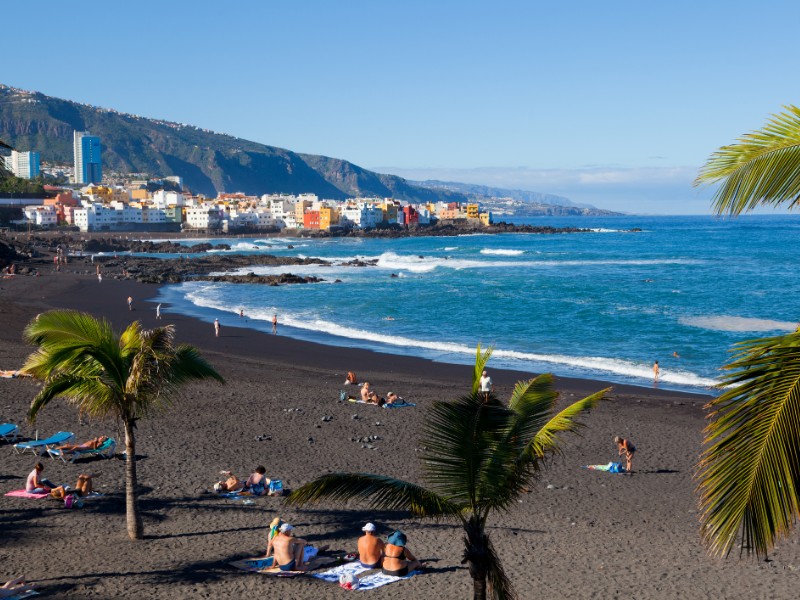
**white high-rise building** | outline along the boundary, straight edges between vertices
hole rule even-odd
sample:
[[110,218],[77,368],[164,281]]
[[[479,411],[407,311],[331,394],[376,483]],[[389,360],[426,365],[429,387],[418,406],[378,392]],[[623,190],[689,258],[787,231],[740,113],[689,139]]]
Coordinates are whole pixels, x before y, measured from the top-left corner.
[[11,156],[5,157],[5,162],[6,168],[10,171],[17,177],[26,179],[30,179],[39,175],[40,171],[40,156],[38,152],[20,152],[13,150]]

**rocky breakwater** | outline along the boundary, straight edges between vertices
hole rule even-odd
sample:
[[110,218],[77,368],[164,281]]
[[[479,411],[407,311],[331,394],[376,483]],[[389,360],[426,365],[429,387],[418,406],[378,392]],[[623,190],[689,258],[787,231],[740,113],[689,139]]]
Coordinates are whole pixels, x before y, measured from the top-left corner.
[[198,257],[164,258],[125,256],[119,256],[95,257],[94,264],[99,265],[103,272],[119,273],[124,277],[147,283],[178,283],[189,280],[225,281],[235,283],[253,283],[273,285],[292,283],[309,283],[323,281],[315,277],[303,277],[287,273],[276,275],[256,275],[252,272],[244,275],[230,274],[210,275],[256,266],[329,265],[328,261],[316,258],[279,257],[271,255],[217,255]]

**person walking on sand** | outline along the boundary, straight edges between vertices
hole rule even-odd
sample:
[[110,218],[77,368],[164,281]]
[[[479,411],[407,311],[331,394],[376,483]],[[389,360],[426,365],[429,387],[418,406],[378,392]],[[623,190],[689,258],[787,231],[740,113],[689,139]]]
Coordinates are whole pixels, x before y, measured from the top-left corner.
[[272,323],[272,332],[273,334],[277,334],[277,325],[278,327],[277,313],[273,314]]
[[161,303],[159,303],[156,308],[156,319],[159,320],[161,319]]
[[479,381],[479,390],[484,399],[484,402],[488,402],[490,393],[493,392],[493,381],[488,375],[486,371],[483,371],[481,377]]
[[654,379],[654,383],[658,383],[659,382],[660,370],[659,364],[657,360],[654,363],[653,367]]
[[127,299],[127,303],[129,308],[129,311],[132,311],[132,304],[133,300],[131,296],[130,295]]
[[218,337],[219,337],[220,328],[220,324],[218,319],[216,319],[214,320],[214,324],[215,336]]
[[618,454],[621,456],[625,455],[626,461],[626,473],[632,473],[632,460],[636,449],[634,445],[630,440],[617,436],[613,439],[618,448]]

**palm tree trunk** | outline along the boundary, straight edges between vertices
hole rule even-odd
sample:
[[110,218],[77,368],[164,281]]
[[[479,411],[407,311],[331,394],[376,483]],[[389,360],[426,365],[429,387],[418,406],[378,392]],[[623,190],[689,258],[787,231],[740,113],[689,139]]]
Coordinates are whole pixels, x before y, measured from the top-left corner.
[[125,443],[126,449],[126,506],[127,528],[128,534],[131,539],[137,540],[143,538],[143,524],[139,512],[137,500],[137,481],[134,425],[133,421],[125,420],[124,424],[126,437]]
[[480,525],[473,520],[470,520],[469,526],[465,528],[466,532],[464,560],[467,564],[470,575],[473,580],[473,596],[474,600],[486,600],[488,588],[487,582],[489,566],[489,562],[488,539]]

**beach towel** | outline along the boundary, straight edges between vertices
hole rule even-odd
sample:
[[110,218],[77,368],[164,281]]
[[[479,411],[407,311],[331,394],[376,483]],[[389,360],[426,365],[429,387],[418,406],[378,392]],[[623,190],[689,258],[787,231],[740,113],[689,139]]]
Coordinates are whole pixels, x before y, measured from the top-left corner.
[[39,592],[34,590],[30,590],[8,597],[11,600],[20,600],[34,596],[39,594]]
[[20,489],[11,491],[5,494],[5,496],[27,498],[39,499],[43,498],[47,498],[50,494],[47,492],[39,493],[35,493],[29,492],[24,489]]
[[392,408],[413,407],[417,404],[409,402],[403,401],[401,402],[396,402],[389,404],[388,403],[383,405],[383,408],[389,409]]
[[608,464],[592,465],[587,465],[583,468],[594,470],[603,471],[613,473],[624,473],[625,469],[620,463],[616,462],[609,462]]
[[374,589],[404,579],[408,579],[419,571],[414,571],[403,577],[384,575],[380,569],[372,569],[365,567],[358,561],[354,561],[317,573],[311,573],[312,576],[338,585],[340,581],[340,576],[355,575],[358,579],[358,585],[357,590],[362,591]]
[[304,550],[304,561],[306,564],[306,571],[283,571],[278,567],[273,565],[273,557],[265,558],[261,557],[230,562],[228,564],[241,570],[258,573],[270,576],[283,577],[294,577],[330,564],[336,561],[335,557],[325,556],[317,556],[319,550],[312,546],[307,546]]

